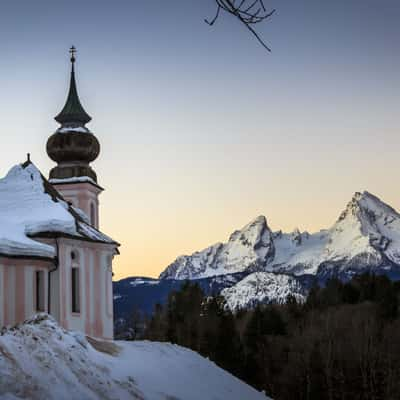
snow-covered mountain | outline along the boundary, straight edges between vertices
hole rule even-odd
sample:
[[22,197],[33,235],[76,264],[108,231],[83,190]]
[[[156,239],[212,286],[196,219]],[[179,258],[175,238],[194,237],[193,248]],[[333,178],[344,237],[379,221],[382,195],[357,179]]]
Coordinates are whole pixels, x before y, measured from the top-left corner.
[[38,400],[47,399],[68,400],[72,399],[87,400],[126,400],[130,399],[143,400],[165,400],[170,399],[201,400],[205,399],[226,400],[268,400],[266,396],[252,388],[193,351],[172,344],[143,341],[128,342],[120,341],[102,341],[87,337],[80,333],[67,331],[58,326],[54,319],[45,314],[41,314],[12,329],[2,329],[0,337],[0,400],[20,400],[25,399]]
[[269,261],[273,259],[275,250],[272,237],[272,233],[268,226],[264,216],[260,216],[240,230],[238,230],[231,234],[229,240],[226,244],[218,243],[198,252],[193,253],[191,256],[179,256],[160,276],[161,279],[193,279],[246,271],[259,270],[268,264]]
[[[289,233],[271,230],[265,217],[261,216],[232,234],[226,243],[218,243],[194,254],[179,257],[161,273],[159,280],[151,283],[140,280],[134,283],[127,280],[113,284],[118,297],[116,301],[116,314],[122,318],[131,309],[133,304],[148,314],[152,311],[156,302],[164,303],[171,290],[179,289],[181,281],[188,279],[197,281],[207,294],[223,292],[231,309],[250,307],[259,302],[282,302],[290,292],[296,297],[305,295],[316,278],[320,284],[333,276],[346,280],[351,278],[354,274],[370,271],[400,280],[400,215],[392,208],[370,193],[355,193],[335,223],[329,228],[315,233],[301,232],[298,228]],[[146,301],[145,307],[141,304]]]
[[294,277],[287,275],[264,272],[256,272],[248,275],[243,279],[231,287],[222,290],[221,295],[225,297],[228,307],[233,311],[241,309],[252,308],[259,303],[284,303],[289,295],[293,295],[299,303],[305,300],[305,292],[300,282]]
[[334,274],[348,273],[350,275],[366,269],[380,271],[387,270],[400,272],[400,215],[392,208],[373,195],[367,192],[359,193],[357,192],[331,228],[311,234],[297,230],[291,233],[273,232],[268,226],[265,217],[259,217],[239,231],[234,232],[225,244],[220,243],[188,256],[178,257],[159,277],[165,279],[193,279],[235,272],[251,273],[257,271],[289,274],[298,276],[308,274],[320,276],[330,276]]
[[303,234],[301,244],[296,247],[283,235],[274,242],[277,250],[275,260],[267,267],[268,271],[291,273],[298,275],[306,274],[329,275],[346,273],[350,275],[367,270],[398,270],[400,265],[400,215],[392,208],[373,195],[367,192],[355,194],[335,223],[330,229],[316,233],[312,235]]

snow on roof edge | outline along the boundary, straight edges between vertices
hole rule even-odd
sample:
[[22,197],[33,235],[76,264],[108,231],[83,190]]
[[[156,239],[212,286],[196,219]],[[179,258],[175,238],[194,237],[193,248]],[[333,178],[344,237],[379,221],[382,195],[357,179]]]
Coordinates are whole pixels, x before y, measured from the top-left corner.
[[119,243],[87,223],[65,200],[49,181],[43,176],[38,168],[30,160],[11,168],[5,177],[0,180],[0,240],[0,256],[15,258],[36,258],[51,260],[55,257],[55,249],[49,245],[33,239],[37,237],[68,237],[73,239],[113,245],[119,247]]

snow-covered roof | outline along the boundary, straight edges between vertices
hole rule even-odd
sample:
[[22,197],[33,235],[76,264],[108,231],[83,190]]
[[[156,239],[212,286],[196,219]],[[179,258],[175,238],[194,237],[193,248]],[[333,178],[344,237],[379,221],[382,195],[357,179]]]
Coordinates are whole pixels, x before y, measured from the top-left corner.
[[39,242],[34,238],[46,235],[73,237],[79,239],[118,245],[116,242],[88,224],[80,214],[73,209],[43,176],[34,164],[27,162],[21,165],[14,166],[3,179],[0,179],[0,254],[14,256],[29,256],[51,258],[55,256],[55,251],[53,247]]
[[49,182],[52,184],[59,184],[80,183],[88,182],[94,184],[95,186],[99,186],[93,179],[87,176],[78,176],[80,177],[62,178],[55,178],[49,179]]
[[61,133],[72,133],[76,132],[83,133],[91,133],[88,128],[87,128],[83,126],[79,126],[75,127],[62,127],[58,128],[56,132]]

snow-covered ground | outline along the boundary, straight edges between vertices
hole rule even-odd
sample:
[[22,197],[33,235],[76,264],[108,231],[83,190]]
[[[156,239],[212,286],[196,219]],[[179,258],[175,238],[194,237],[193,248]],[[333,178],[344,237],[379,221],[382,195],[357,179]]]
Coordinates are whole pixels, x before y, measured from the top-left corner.
[[107,399],[168,400],[267,400],[267,397],[221,369],[211,362],[192,351],[172,344],[142,341],[138,342],[102,342],[87,338],[81,333],[64,331],[49,315],[41,314],[12,329],[3,330],[0,336],[0,399],[65,400]]

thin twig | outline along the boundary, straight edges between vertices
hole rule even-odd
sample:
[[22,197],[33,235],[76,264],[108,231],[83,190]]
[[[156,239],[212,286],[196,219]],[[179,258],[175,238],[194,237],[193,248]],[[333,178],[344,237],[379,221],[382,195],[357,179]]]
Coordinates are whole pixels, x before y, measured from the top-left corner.
[[[208,25],[212,26],[219,17],[221,9],[226,12],[238,18],[255,37],[257,40],[266,50],[271,51],[271,50],[251,25],[259,23],[271,17],[274,13],[275,9],[267,13],[264,3],[264,0],[241,0],[237,6],[236,4],[236,0],[215,0],[217,7],[216,15],[211,21],[205,20]],[[257,5],[258,7],[254,9]]]
[[206,18],[205,21],[208,25],[212,26],[218,18],[221,7],[219,6],[218,5],[215,17],[210,21],[209,22]]

